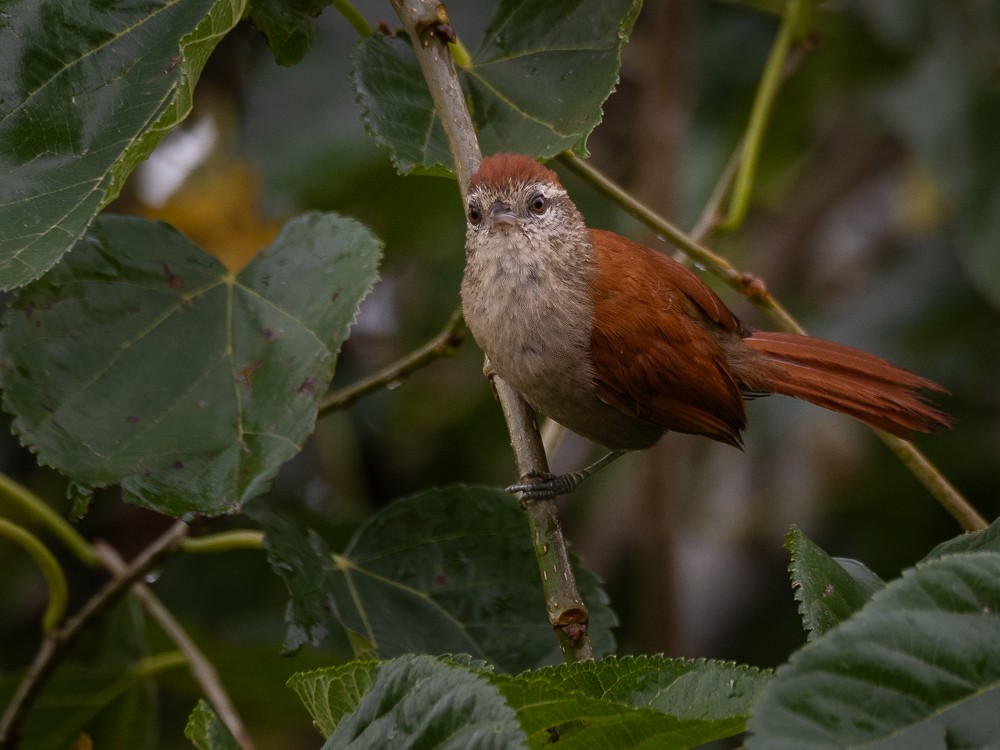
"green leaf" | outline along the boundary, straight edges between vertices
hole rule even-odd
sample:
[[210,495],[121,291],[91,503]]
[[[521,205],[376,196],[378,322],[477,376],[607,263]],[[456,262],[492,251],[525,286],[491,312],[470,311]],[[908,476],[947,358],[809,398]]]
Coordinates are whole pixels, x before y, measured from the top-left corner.
[[[357,710],[374,683],[382,662],[371,659],[363,659],[332,667],[294,674],[286,684],[294,690],[312,717],[315,726],[324,737],[332,734],[343,717]],[[486,663],[474,660],[467,655],[439,656],[438,661],[447,665],[472,671],[487,676],[491,671]]]
[[204,699],[200,699],[189,717],[184,734],[198,750],[240,750],[240,746],[233,737],[230,731],[220,720]]
[[988,551],[993,552],[1000,552],[1000,518],[991,523],[987,528],[977,531],[964,533],[938,545],[925,557],[924,562],[951,554],[962,552]]
[[72,254],[43,278],[20,291],[7,311],[0,347],[0,377],[5,393],[5,408],[15,415],[14,428],[23,442],[39,454],[39,461],[61,470],[85,490],[120,482],[128,501],[176,516],[189,512],[215,514],[234,510],[266,487],[283,462],[295,454],[314,426],[318,402],[331,379],[336,357],[361,301],[374,281],[381,246],[358,222],[331,214],[309,214],[289,223],[268,249],[236,276],[171,228],[137,219],[103,216]]
[[799,603],[799,609],[809,640],[813,640],[848,618],[868,601],[873,593],[884,584],[874,573],[857,561],[836,559],[831,557],[807,538],[798,528],[793,526],[786,537],[785,547],[791,552],[792,559],[789,570],[796,599]]
[[300,61],[308,50],[315,33],[314,19],[319,16],[325,6],[329,4],[331,0],[249,0],[249,15],[255,27],[265,36],[276,62],[281,65],[291,65]]
[[513,749],[526,747],[523,733],[512,710],[494,686],[475,673],[427,656],[407,656],[377,665],[372,683],[355,710],[338,721],[324,748],[354,750],[392,748],[438,748],[442,750]]
[[390,40],[378,34],[363,39],[354,55],[352,76],[365,127],[376,142],[391,149],[393,161],[398,171],[403,174],[415,173],[448,176],[452,171],[452,160],[440,121],[437,116],[425,81],[408,42],[402,39]]
[[282,650],[285,655],[293,655],[306,643],[316,646],[340,626],[332,600],[333,579],[336,572],[330,550],[320,535],[313,530],[305,528],[278,512],[271,503],[258,499],[248,503],[244,508],[245,513],[262,526],[266,534],[267,557],[273,571],[282,578],[291,596],[284,616],[288,625]]
[[641,0],[577,0],[560,3],[540,3],[523,0],[501,0],[474,56],[469,74],[473,111],[484,153],[515,151],[547,158],[569,148],[586,157],[586,139],[602,118],[601,107],[617,83],[620,54],[641,7]]
[[559,689],[578,692],[603,700],[637,708],[647,707],[683,719],[715,720],[735,717],[745,719],[771,677],[768,671],[724,662],[705,660],[668,659],[662,656],[627,656],[548,667],[530,673],[532,679],[543,678]]
[[752,668],[701,660],[696,661],[643,656],[561,665],[511,677],[500,675],[491,678],[517,712],[532,748],[541,748],[558,741],[560,748],[643,747],[690,748],[743,732],[750,710],[771,678],[769,673]]
[[79,0],[9,0],[4,4],[0,35],[0,205],[0,288],[8,289],[29,282],[54,265],[80,237],[101,208],[117,196],[128,173],[149,154],[162,136],[190,113],[193,87],[212,49],[241,17],[245,0],[188,0],[184,2],[113,4]]
[[749,748],[804,750],[838,747],[910,750],[950,747],[992,747],[1000,733],[1000,554],[993,551],[950,555],[917,566],[886,586],[851,619],[795,653],[778,672],[750,720]]
[[[468,91],[482,152],[514,151],[547,158],[569,148],[586,156],[586,139],[602,117],[601,107],[616,85],[621,51],[641,6],[640,0],[576,0],[566,3],[531,3],[524,0],[500,0],[470,67],[459,72]],[[452,168],[450,154],[428,90],[413,55],[402,40],[391,41],[376,35],[363,40],[355,57],[354,82],[365,125],[379,143],[391,147],[396,168],[403,173],[418,171],[446,175]]]
[[286,685],[294,690],[312,717],[314,724],[323,736],[328,736],[334,732],[342,717],[356,710],[374,683],[380,663],[374,660],[351,661],[344,665],[293,674]]
[[[616,658],[551,667],[514,676],[493,674],[465,658],[446,658],[441,663],[470,670],[497,687],[528,736],[529,747],[542,748],[557,741],[563,748],[644,747],[688,748],[742,732],[751,708],[770,678],[768,672],[718,662],[690,661],[657,657]],[[332,735],[344,718],[371,700],[368,693],[389,662],[361,661],[293,676],[289,683],[304,703],[321,733]],[[405,689],[416,690],[418,685],[408,684]]]
[[[505,686],[502,676],[497,678],[505,695],[518,710],[518,716],[536,748],[557,737],[562,747],[635,747],[654,741],[660,746],[675,748],[693,747],[742,732],[750,710],[770,676],[756,669],[717,662],[668,659],[661,657],[622,658],[608,658],[601,661],[562,665],[519,676]],[[543,710],[538,699],[546,693],[561,704],[562,716],[548,703]],[[518,696],[512,685],[527,680],[525,697]],[[541,691],[539,680],[547,682],[547,690]]]
[[[465,653],[490,661],[507,672],[562,661],[547,616],[527,522],[514,497],[498,489],[455,486],[431,490],[394,502],[359,530],[342,556],[338,557],[333,593],[342,624],[368,639],[378,657],[389,658],[408,653]],[[616,622],[596,578],[576,565],[577,582],[591,613],[590,636],[596,654],[609,653],[614,643],[610,629]]]

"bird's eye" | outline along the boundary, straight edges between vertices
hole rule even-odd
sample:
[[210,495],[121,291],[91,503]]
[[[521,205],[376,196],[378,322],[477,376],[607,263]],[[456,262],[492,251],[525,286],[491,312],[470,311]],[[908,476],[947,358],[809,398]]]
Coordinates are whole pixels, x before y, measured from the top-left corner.
[[532,212],[539,215],[545,212],[548,206],[548,202],[544,196],[540,194],[536,194],[530,199],[529,206]]
[[478,225],[482,219],[482,213],[478,206],[472,203],[470,203],[467,214],[469,222],[474,225]]

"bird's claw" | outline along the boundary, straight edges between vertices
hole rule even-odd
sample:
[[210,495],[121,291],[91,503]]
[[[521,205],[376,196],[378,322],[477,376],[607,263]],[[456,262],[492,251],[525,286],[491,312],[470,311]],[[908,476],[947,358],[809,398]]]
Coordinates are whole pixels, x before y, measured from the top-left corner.
[[531,500],[544,500],[567,494],[577,487],[583,477],[578,473],[556,474],[534,470],[521,475],[518,482],[506,487],[507,492],[520,495],[522,503]]

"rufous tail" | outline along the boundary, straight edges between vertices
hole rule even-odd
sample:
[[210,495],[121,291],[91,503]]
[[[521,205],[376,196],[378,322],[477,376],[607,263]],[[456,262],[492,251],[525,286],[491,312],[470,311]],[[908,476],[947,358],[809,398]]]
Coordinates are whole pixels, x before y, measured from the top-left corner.
[[859,350],[824,340],[791,333],[755,331],[743,342],[764,356],[766,362],[774,367],[767,367],[765,390],[803,399],[819,406],[849,415],[871,426],[905,439],[911,439],[914,433],[925,433],[950,426],[953,418],[929,404],[926,392],[945,393],[946,389],[931,381]]

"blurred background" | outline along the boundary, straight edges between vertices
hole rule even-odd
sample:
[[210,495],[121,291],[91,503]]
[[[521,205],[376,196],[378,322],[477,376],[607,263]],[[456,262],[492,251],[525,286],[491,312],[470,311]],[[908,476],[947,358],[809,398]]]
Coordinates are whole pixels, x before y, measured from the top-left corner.
[[[757,274],[810,333],[865,349],[937,381],[951,391],[939,404],[957,418],[952,432],[919,438],[919,446],[988,520],[1000,511],[1000,49],[996,4],[845,0],[819,4],[816,33],[781,91],[766,134],[750,216],[738,231],[707,242],[740,269]],[[794,523],[832,555],[860,559],[888,580],[960,529],[868,429],[846,418],[777,396],[750,403],[745,452],[689,436],[669,435],[653,450],[625,457],[561,502],[565,530],[575,551],[604,581],[619,619],[619,653],[666,653],[776,666],[805,641],[788,581],[784,536]],[[363,130],[351,83],[351,57],[358,35],[333,9],[325,9],[305,61],[291,68],[277,67],[258,32],[244,24],[219,46],[198,87],[195,112],[137,172],[115,209],[164,218],[236,269],[270,241],[285,220],[309,209],[338,211],[366,223],[386,244],[381,277],[341,354],[334,387],[349,384],[414,349],[440,330],[458,304],[465,224],[457,186],[449,179],[395,175],[388,156]],[[593,164],[682,228],[693,225],[741,135],[778,22],[767,10],[779,2],[647,1],[624,53],[621,81],[589,143]],[[503,420],[481,373],[482,355],[469,337],[456,357],[441,360],[345,411],[322,418],[302,454],[285,466],[269,499],[309,518],[339,551],[362,519],[391,501],[433,485],[460,482],[505,485],[516,475]],[[285,591],[258,551],[172,559],[156,589],[214,659],[260,746],[311,746],[317,738],[295,696],[281,685],[289,674],[345,656],[337,643],[281,658]],[[0,670],[23,668],[34,652],[46,593],[35,568],[17,549],[0,544],[0,603],[18,605],[0,616]],[[166,527],[168,520],[126,505],[106,491],[79,525],[86,536],[106,538],[130,556]],[[671,249],[555,162],[555,168],[591,226],[613,229],[668,253]],[[5,436],[0,451],[3,469],[66,511],[65,484]],[[165,726],[181,727],[198,693],[182,669],[168,674],[161,698]],[[489,17],[478,0],[453,0],[447,4],[459,38],[474,52]],[[601,450],[569,434],[552,460],[555,471],[580,468]],[[772,324],[743,299],[708,279],[743,320],[758,328]],[[398,26],[388,2],[355,2],[368,23]],[[77,606],[101,580],[66,561]],[[208,531],[248,525],[237,517],[203,522]]]

